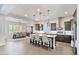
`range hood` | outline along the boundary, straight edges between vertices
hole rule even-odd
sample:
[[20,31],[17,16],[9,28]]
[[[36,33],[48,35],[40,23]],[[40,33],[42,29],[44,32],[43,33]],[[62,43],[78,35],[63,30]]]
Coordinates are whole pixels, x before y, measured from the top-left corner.
[[63,29],[63,25],[62,25],[64,21],[63,22],[63,17],[59,17],[58,20],[58,30],[62,30]]
[[58,30],[57,34],[62,35],[63,33],[63,26],[64,22],[63,17],[59,17],[58,20]]

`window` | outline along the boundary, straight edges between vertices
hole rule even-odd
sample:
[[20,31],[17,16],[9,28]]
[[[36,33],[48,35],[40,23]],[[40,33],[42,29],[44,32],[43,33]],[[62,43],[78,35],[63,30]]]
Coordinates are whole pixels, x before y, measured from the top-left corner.
[[40,24],[35,24],[35,30],[40,30]]
[[71,29],[71,22],[65,22],[65,29],[66,31],[70,31]]
[[16,32],[17,32],[17,26],[15,24],[13,27],[13,31]]
[[20,29],[19,30],[19,25],[16,25],[16,26],[17,29],[15,30],[19,31]]
[[9,24],[9,33],[14,32],[21,32],[22,30],[22,26],[21,25]]
[[19,25],[18,30],[19,31],[21,32],[22,30],[22,26]]
[[35,30],[42,31],[43,29],[43,24],[35,24]]
[[9,32],[12,32],[13,30],[13,28],[11,24],[9,24]]
[[55,31],[56,29],[56,23],[51,23],[51,30]]

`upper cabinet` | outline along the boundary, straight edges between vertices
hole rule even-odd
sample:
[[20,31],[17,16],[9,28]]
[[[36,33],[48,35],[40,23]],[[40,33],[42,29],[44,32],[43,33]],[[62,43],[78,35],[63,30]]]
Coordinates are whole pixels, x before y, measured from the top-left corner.
[[43,24],[35,24],[35,30],[38,31],[43,31]]
[[51,23],[51,31],[56,31],[56,23]]
[[35,24],[35,30],[38,30],[39,32],[40,28],[40,24]]
[[71,22],[70,21],[68,22],[64,22],[65,26],[65,31],[71,31]]

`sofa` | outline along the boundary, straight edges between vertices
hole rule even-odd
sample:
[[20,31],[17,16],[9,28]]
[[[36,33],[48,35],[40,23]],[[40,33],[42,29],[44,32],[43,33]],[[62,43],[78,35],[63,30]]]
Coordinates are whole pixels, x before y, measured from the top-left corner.
[[17,32],[13,34],[13,39],[19,38],[23,38],[26,37],[27,33],[25,32]]

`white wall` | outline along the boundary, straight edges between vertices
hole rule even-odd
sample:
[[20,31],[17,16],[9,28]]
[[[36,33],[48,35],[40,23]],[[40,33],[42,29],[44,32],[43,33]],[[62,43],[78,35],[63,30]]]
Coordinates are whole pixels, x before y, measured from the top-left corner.
[[79,3],[77,6],[77,53],[79,56]]
[[0,16],[0,46],[5,44],[5,35],[6,37],[5,32],[5,16],[1,15]]

